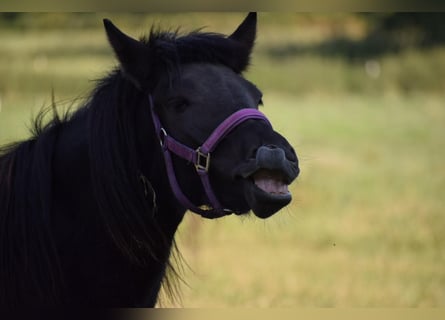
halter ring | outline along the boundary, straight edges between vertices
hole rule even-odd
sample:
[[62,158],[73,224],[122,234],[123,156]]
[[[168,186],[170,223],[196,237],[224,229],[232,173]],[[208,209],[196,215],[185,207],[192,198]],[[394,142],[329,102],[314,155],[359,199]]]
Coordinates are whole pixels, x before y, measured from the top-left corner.
[[164,128],[160,128],[159,134],[159,138],[160,146],[163,147],[164,147],[165,136],[166,138],[168,135]]

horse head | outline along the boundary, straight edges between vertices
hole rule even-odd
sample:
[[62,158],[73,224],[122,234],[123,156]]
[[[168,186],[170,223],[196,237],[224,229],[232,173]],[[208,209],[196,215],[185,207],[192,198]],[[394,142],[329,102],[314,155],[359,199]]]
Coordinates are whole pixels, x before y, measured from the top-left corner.
[[[155,131],[161,141],[159,148],[167,154],[166,165],[172,189],[183,206],[208,218],[219,217],[230,213],[244,214],[252,210],[257,217],[266,218],[272,215],[291,202],[291,195],[287,187],[299,174],[298,160],[295,151],[286,139],[272,128],[270,122],[257,110],[262,103],[262,93],[255,85],[244,78],[242,74],[248,67],[256,35],[256,14],[251,12],[230,36],[198,32],[179,37],[176,33],[151,34],[148,38],[138,41],[123,33],[108,20],[103,20],[109,41],[119,61],[122,74],[147,96],[147,108],[151,108]],[[204,155],[201,150],[209,143],[210,136],[218,140]],[[232,120],[238,123],[229,123],[230,129],[220,128]],[[239,119],[242,112],[253,115]]]

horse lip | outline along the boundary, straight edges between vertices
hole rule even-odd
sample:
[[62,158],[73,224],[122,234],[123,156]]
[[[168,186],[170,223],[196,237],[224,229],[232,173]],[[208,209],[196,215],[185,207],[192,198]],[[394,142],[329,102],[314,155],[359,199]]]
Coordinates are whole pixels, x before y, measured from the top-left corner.
[[250,159],[242,165],[235,170],[234,178],[252,179],[253,175],[259,171],[263,169],[267,169],[273,171],[275,171],[277,175],[279,175],[286,184],[290,185],[294,179],[295,180],[299,173],[299,169],[297,163],[288,160],[284,167],[276,168],[278,167],[271,168],[268,166],[259,166],[257,159]]
[[245,198],[250,207],[253,212],[258,218],[265,219],[271,216],[280,210],[291,202],[293,196],[289,192],[285,194],[279,194],[269,193],[261,189],[250,179],[246,179],[245,189],[244,187]]
[[294,170],[292,175],[288,175],[288,171],[284,170],[270,169],[258,167],[255,161],[250,161],[240,168],[236,177],[244,179],[244,193],[246,201],[252,211],[258,218],[265,219],[271,216],[290,203],[292,199],[292,194],[288,191],[285,193],[274,193],[268,192],[262,189],[255,183],[254,178],[255,174],[262,175],[261,170],[268,171],[274,175],[275,179],[280,181],[284,184],[288,185],[296,178],[298,169]]
[[262,146],[257,150],[255,158],[257,167],[271,170],[279,172],[283,174],[288,185],[298,174],[298,166],[297,162],[293,162],[286,158],[285,152],[282,148],[270,146]]

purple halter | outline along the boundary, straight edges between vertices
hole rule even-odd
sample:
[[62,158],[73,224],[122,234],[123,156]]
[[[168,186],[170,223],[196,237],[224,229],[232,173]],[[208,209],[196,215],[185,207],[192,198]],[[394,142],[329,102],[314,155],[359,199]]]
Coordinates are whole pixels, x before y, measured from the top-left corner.
[[[208,173],[210,165],[211,153],[222,139],[239,125],[244,122],[251,119],[257,119],[265,121],[271,126],[269,121],[264,114],[257,110],[248,108],[239,110],[228,117],[214,130],[203,144],[195,150],[179,142],[167,134],[166,130],[162,126],[161,122],[154,109],[154,105],[151,94],[149,100],[152,117],[156,134],[158,137],[162,148],[169,181],[171,188],[177,199],[184,207],[207,218],[216,218],[233,212],[233,210],[223,208],[212,189],[210,182]],[[171,152],[195,165],[196,171],[200,178],[211,207],[210,209],[204,209],[195,205],[185,196],[180,187],[175,174],[171,156]]]

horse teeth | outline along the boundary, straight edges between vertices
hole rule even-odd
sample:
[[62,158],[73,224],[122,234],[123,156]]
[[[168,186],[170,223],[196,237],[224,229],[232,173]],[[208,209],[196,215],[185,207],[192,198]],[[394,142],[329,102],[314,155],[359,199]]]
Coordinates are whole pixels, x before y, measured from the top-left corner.
[[254,178],[254,183],[262,190],[270,194],[276,195],[289,193],[288,188],[288,186],[280,179],[271,175],[267,175],[259,174]]

